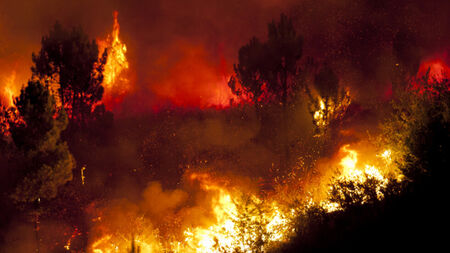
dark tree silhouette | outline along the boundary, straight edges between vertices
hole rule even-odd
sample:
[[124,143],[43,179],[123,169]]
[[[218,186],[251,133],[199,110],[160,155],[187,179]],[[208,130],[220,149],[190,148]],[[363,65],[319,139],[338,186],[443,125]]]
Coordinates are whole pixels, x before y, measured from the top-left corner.
[[[261,73],[263,70],[262,62],[265,62],[265,53],[263,44],[256,38],[252,38],[248,44],[239,49],[239,63],[233,67],[237,76],[230,79],[229,85],[232,90],[237,96],[245,98],[257,104],[261,102],[264,93],[263,89],[264,81],[261,77]],[[241,88],[236,85],[236,81],[240,82]]]
[[339,85],[339,80],[338,78],[332,70],[332,69],[328,67],[325,67],[321,69],[321,71],[315,76],[315,80],[314,83],[321,97],[322,97],[326,100],[332,99],[334,100],[336,99],[338,95]]
[[141,251],[139,246],[137,246],[135,241],[134,236],[131,241],[131,247],[129,251],[127,252],[132,253],[140,253]]
[[[319,209],[309,209],[300,218],[297,235],[290,243],[276,252],[353,252],[370,247],[370,251],[382,251],[388,248],[392,251],[415,251],[420,247],[432,252],[440,250],[446,243],[445,233],[441,232],[448,215],[443,203],[448,196],[449,159],[448,159],[450,139],[450,83],[447,77],[430,81],[428,74],[416,81],[422,89],[415,91],[403,83],[403,92],[394,95],[393,106],[393,113],[382,126],[382,137],[379,141],[381,145],[389,147],[396,158],[395,162],[406,177],[400,182],[390,182],[383,191],[384,199],[377,199],[373,181],[366,181],[365,185],[341,182],[333,186],[331,200],[339,203],[343,210],[329,213]],[[367,197],[366,201],[354,190],[362,190]]]
[[291,19],[284,14],[281,13],[279,22],[272,21],[268,26],[268,40],[262,43],[257,38],[252,38],[248,44],[242,47],[239,51],[239,63],[233,67],[237,76],[230,79],[229,85],[235,94],[249,100],[254,103],[258,114],[260,113],[261,102],[269,102],[282,105],[281,122],[282,143],[284,152],[281,162],[281,168],[287,168],[289,160],[289,139],[287,131],[287,117],[288,104],[295,97],[299,84],[299,71],[298,62],[302,55],[303,38],[297,34],[293,26]]
[[[282,13],[278,24],[274,21],[268,25],[268,40],[262,43],[256,38],[252,38],[248,44],[242,47],[239,51],[239,63],[234,66],[236,77],[231,79],[229,84],[235,94],[244,97],[257,104],[263,99],[273,100],[281,103],[285,106],[296,90],[298,70],[298,62],[302,55],[303,38],[299,35],[297,35],[292,23],[292,20]],[[236,85],[236,81],[240,84],[241,88]]]
[[49,199],[55,197],[57,192],[58,187],[64,184],[72,179],[72,169],[76,164],[66,144],[60,140],[61,131],[65,129],[67,125],[67,117],[65,111],[56,109],[54,97],[50,93],[48,86],[44,85],[39,81],[29,81],[27,86],[22,89],[20,95],[15,101],[19,120],[9,122],[12,140],[17,150],[17,157],[21,159],[15,191],[12,196],[15,201],[31,203],[40,199]]
[[275,95],[277,101],[280,101],[285,108],[289,100],[295,93],[297,87],[298,63],[302,55],[303,38],[301,36],[297,35],[292,23],[292,20],[282,13],[278,23],[273,22],[268,25],[268,40],[266,44],[267,59],[263,62],[264,70],[261,74],[263,79],[266,82],[268,91]]
[[64,109],[68,112],[69,119],[74,123],[78,125],[84,125],[89,118],[96,105],[101,101],[104,89],[101,85],[103,78],[103,71],[107,56],[106,49],[101,58],[99,60],[99,53],[97,44],[93,39],[91,42],[81,28],[74,28],[70,31],[66,30],[57,22],[47,36],[42,37],[41,48],[38,54],[33,54],[32,58],[34,65],[32,69],[33,76],[41,79],[52,85],[56,84],[56,86],[59,101]]

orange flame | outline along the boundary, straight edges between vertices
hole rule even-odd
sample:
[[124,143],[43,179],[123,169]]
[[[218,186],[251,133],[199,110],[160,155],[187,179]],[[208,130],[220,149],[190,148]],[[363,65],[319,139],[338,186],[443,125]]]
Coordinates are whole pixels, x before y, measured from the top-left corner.
[[6,100],[7,101],[5,101],[8,107],[14,107],[14,99],[20,92],[20,90],[16,84],[16,73],[14,70],[9,77],[5,78],[5,83],[3,93]]
[[114,10],[113,17],[114,15],[113,32],[104,40],[97,40],[99,47],[99,59],[106,48],[108,55],[103,74],[105,76],[102,84],[105,89],[104,100],[107,107],[111,107],[111,104],[117,102],[118,97],[122,97],[125,93],[131,89],[129,80],[125,76],[125,71],[130,67],[126,56],[127,48],[125,44],[119,39],[120,27],[118,20],[118,12]]
[[[178,215],[185,219],[195,220],[202,219],[208,220],[210,222],[198,224],[186,224],[180,227],[178,232],[172,231],[167,240],[162,237],[156,228],[137,234],[122,231],[118,233],[106,233],[100,238],[91,244],[90,250],[95,253],[120,252],[130,248],[132,237],[141,252],[228,252],[236,250],[243,252],[254,252],[265,251],[278,243],[285,242],[293,232],[292,221],[295,216],[295,212],[273,200],[262,199],[251,193],[244,194],[236,189],[228,189],[228,181],[213,177],[206,173],[190,173],[187,178],[191,182],[199,185],[202,192],[206,195],[208,206],[201,206],[201,210],[209,210],[211,217],[203,217],[207,213],[190,212],[181,210]],[[135,220],[142,220],[138,214]],[[151,224],[146,227],[151,228]]]
[[[359,188],[358,184],[364,184],[367,180],[371,179],[376,182],[375,189],[377,199],[381,199],[384,198],[383,191],[387,186],[390,179],[399,181],[403,180],[403,176],[396,166],[392,165],[392,152],[388,149],[383,150],[380,154],[375,155],[371,160],[361,163],[358,158],[359,154],[355,149],[350,149],[348,144],[341,147],[340,154],[344,155],[339,162],[339,173],[331,182],[328,191],[331,191],[333,185],[339,182],[352,182],[356,184],[351,190],[353,194],[361,196],[362,204],[366,203],[367,199],[363,190]],[[319,203],[323,208],[329,212],[333,212],[343,208],[337,203],[327,199],[321,201]],[[343,189],[338,190],[342,191]]]
[[[295,221],[299,214],[311,205],[319,206],[328,212],[332,212],[342,209],[340,205],[329,200],[328,196],[314,201],[312,199],[303,206],[293,208],[291,204],[279,200],[280,198],[276,193],[261,197],[245,189],[240,185],[233,186],[227,178],[216,177],[204,172],[188,172],[187,177],[188,181],[199,186],[202,198],[207,200],[202,202],[198,209],[203,211],[192,211],[193,206],[182,208],[175,214],[178,220],[206,220],[206,222],[186,223],[178,227],[176,231],[169,231],[169,236],[162,236],[158,229],[152,225],[150,220],[142,215],[136,214],[135,218],[138,224],[147,224],[141,233],[132,232],[128,230],[117,233],[107,232],[91,244],[91,250],[96,253],[121,252],[130,248],[132,237],[142,252],[235,252],[266,252],[289,240],[290,236],[295,233]],[[383,198],[382,191],[387,185],[388,173],[397,172],[392,162],[391,152],[388,148],[376,155],[372,155],[369,161],[360,162],[360,153],[348,145],[344,145],[340,150],[339,154],[341,158],[333,163],[340,168],[339,173],[334,180],[342,180],[363,183],[370,178],[376,179],[377,198]],[[364,194],[360,189],[356,188],[357,194]],[[126,224],[137,223],[127,219]],[[204,213],[209,213],[212,217],[206,217]],[[128,216],[126,212],[118,217]],[[338,181],[330,181],[331,185]],[[300,195],[298,199],[305,199]]]

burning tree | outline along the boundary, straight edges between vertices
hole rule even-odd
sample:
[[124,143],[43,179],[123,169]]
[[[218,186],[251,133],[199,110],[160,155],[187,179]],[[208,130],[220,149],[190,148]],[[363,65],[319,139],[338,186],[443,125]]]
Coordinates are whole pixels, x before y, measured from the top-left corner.
[[256,38],[252,38],[248,44],[242,47],[239,51],[239,63],[234,66],[236,77],[230,79],[229,85],[234,94],[250,101],[255,104],[258,115],[261,119],[261,109],[265,101],[270,103],[282,105],[281,118],[281,127],[283,150],[284,155],[281,161],[282,168],[287,168],[289,160],[289,138],[287,133],[288,117],[287,113],[289,108],[294,99],[299,87],[299,73],[298,62],[302,56],[303,38],[296,33],[291,19],[282,13],[279,22],[272,21],[268,26],[268,38],[266,42],[261,42]]
[[104,53],[106,49],[108,56],[104,68],[103,76],[104,75],[103,85],[105,89],[110,89],[117,88],[117,93],[123,93],[129,88],[127,79],[123,77],[122,73],[129,68],[129,65],[126,56],[127,48],[125,44],[120,40],[119,36],[120,30],[120,26],[118,20],[118,12],[115,10],[113,14],[114,18],[113,29],[112,33],[108,36],[106,40],[98,40],[100,51],[99,58],[103,57],[102,56],[102,50]]
[[[376,173],[371,165],[357,171],[357,152],[343,148],[348,154],[340,163],[345,171],[332,182],[329,193],[329,201],[336,203],[337,211],[327,212],[332,205],[315,207],[306,212],[305,223],[299,225],[299,234],[288,247],[280,252],[350,251],[369,245],[373,246],[373,250],[384,250],[388,246],[405,251],[422,245],[433,250],[446,242],[439,229],[440,225],[448,216],[442,208],[441,200],[447,197],[450,134],[449,91],[450,84],[448,77],[436,78],[430,77],[429,72],[418,78],[412,78],[412,83],[407,83],[395,92],[392,104],[392,113],[381,126],[382,134],[376,141],[381,147],[389,149],[378,155],[392,168],[387,172],[400,173],[400,181],[392,175]],[[410,244],[412,240],[419,242]]]
[[6,107],[0,103],[0,148],[3,152],[3,150],[7,145],[8,141],[9,129],[9,122],[14,114],[12,109]]
[[102,86],[103,78],[103,72],[107,57],[106,50],[99,59],[98,47],[95,41],[90,41],[81,28],[74,28],[70,31],[63,28],[61,24],[56,23],[48,35],[44,36],[41,43],[42,47],[38,54],[33,54],[32,58],[34,65],[32,69],[33,76],[39,78],[52,86],[52,91],[57,94],[58,104],[68,112],[69,119],[74,123],[78,125],[84,125],[90,117],[92,112],[101,100],[104,90]]
[[330,124],[335,123],[341,119],[350,103],[350,97],[348,92],[344,88],[340,87],[338,78],[331,68],[327,66],[321,68],[314,78],[314,87],[317,94],[314,96],[308,88],[307,92],[309,96],[309,109],[313,119],[313,123],[316,128],[316,131],[318,135],[322,134],[326,132]]
[[[234,66],[236,77],[231,79],[229,83],[232,90],[236,95],[245,97],[258,106],[264,100],[280,102],[285,108],[294,95],[298,84],[297,76],[299,72],[297,64],[302,55],[303,40],[301,36],[297,35],[290,18],[282,14],[278,23],[274,21],[268,25],[268,40],[265,42],[261,42],[256,38],[252,38],[248,44],[242,47],[239,51],[239,63]],[[236,84],[239,83],[241,87]]]

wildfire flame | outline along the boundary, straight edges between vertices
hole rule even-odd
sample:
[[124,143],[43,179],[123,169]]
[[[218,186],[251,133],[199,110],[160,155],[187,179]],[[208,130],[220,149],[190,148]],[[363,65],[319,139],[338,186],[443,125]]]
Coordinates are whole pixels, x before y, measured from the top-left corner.
[[5,78],[4,93],[3,93],[6,100],[5,103],[6,103],[8,107],[14,107],[14,99],[20,91],[20,90],[16,84],[16,73],[14,70],[9,77]]
[[180,252],[232,252],[237,250],[239,252],[247,252],[264,251],[269,247],[274,244],[287,241],[288,237],[293,233],[292,220],[294,216],[294,210],[287,210],[275,201],[262,199],[252,194],[246,196],[238,191],[233,191],[203,182],[203,187],[209,191],[214,191],[216,194],[211,203],[216,223],[206,228],[202,227],[187,228],[184,232],[184,247]]
[[120,96],[127,92],[130,88],[129,81],[124,75],[125,71],[130,67],[126,56],[127,48],[125,44],[119,39],[120,27],[118,20],[118,12],[114,10],[113,17],[114,15],[113,32],[104,40],[97,39],[97,41],[99,48],[99,58],[101,58],[104,51],[106,49],[108,55],[103,74],[104,78],[102,85],[105,89],[105,99],[107,104],[113,100],[115,96]]
[[[290,204],[279,201],[276,194],[261,197],[256,194],[249,193],[241,187],[232,187],[227,179],[216,178],[207,173],[197,173],[193,172],[187,177],[190,181],[199,185],[200,189],[209,195],[211,199],[206,202],[210,206],[203,206],[201,210],[210,210],[213,217],[208,224],[194,225],[188,225],[180,228],[178,232],[170,231],[169,239],[160,235],[158,230],[150,225],[140,234],[133,234],[134,241],[139,247],[141,252],[254,252],[266,252],[282,243],[287,242],[295,232],[295,221],[302,210],[292,208]],[[330,183],[335,184],[341,180],[358,183],[363,183],[370,179],[375,179],[377,198],[383,199],[382,191],[388,184],[388,172],[393,172],[391,152],[389,148],[374,156],[374,161],[359,163],[359,152],[344,144],[339,153],[344,156],[335,163],[340,169],[338,175]],[[91,244],[91,250],[96,253],[117,252],[123,252],[131,247],[132,235],[124,233],[114,234],[107,233]],[[319,205],[328,212],[332,212],[343,209],[339,204],[331,201],[327,197],[316,202],[311,199],[309,204]],[[144,217],[138,215],[135,219],[141,223],[145,224]],[[361,189],[355,188],[356,194],[365,194]],[[199,215],[196,211],[189,215]],[[366,196],[362,196],[363,204]]]
[[325,104],[323,100],[324,99],[318,98],[319,104],[319,109],[315,111],[313,117],[315,121],[317,126],[320,127],[325,127],[326,125],[325,117],[324,113],[325,109]]
[[[376,162],[377,166],[370,163],[363,163],[362,166],[358,166],[358,153],[355,149],[350,149],[348,144],[341,147],[340,152],[346,155],[340,160],[339,165],[340,168],[338,176],[332,180],[328,195],[333,190],[333,186],[340,182],[349,183],[354,183],[354,187],[350,189],[353,196],[360,196],[362,204],[366,203],[369,197],[360,186],[369,180],[373,180],[377,200],[380,200],[384,198],[383,191],[387,186],[390,178],[394,180],[401,181],[402,179],[402,175],[392,163],[391,150],[388,149],[384,150],[379,154],[375,156]],[[328,199],[320,202],[320,205],[329,212],[331,212],[342,209],[341,205]],[[338,194],[344,198],[343,189],[338,189]]]
[[321,136],[322,133],[325,132],[328,126],[331,122],[335,120],[343,117],[345,113],[351,102],[350,94],[348,90],[342,90],[341,94],[336,97],[332,98],[331,97],[325,98],[318,95],[313,101],[310,108],[313,114],[313,122],[319,131],[319,133],[315,136],[317,137]]
[[[253,194],[244,194],[236,189],[230,189],[220,180],[215,181],[212,177],[204,173],[192,173],[188,179],[199,184],[201,189],[212,196],[209,207],[203,207],[211,210],[213,223],[209,225],[188,226],[181,229],[181,238],[163,242],[156,229],[147,232],[147,234],[134,235],[134,241],[139,247],[141,252],[158,252],[162,251],[175,252],[232,252],[237,250],[241,252],[257,252],[264,251],[278,243],[285,242],[294,231],[291,225],[294,217],[294,211],[290,210],[273,200],[262,199]],[[132,238],[123,234],[106,234],[91,245],[91,251],[97,253],[116,252],[121,252],[130,247]],[[125,242],[120,239],[125,239]]]
[[[358,153],[354,150],[348,149],[349,145],[345,145],[340,149],[348,154],[341,160],[340,164],[342,167],[342,174],[337,178],[349,181],[353,181],[363,183],[367,180],[368,176],[376,179],[383,184],[379,187],[384,187],[387,182],[387,178],[385,178],[379,168],[372,165],[365,164],[363,169],[357,168],[356,165],[358,161]],[[390,150],[386,150],[381,154],[385,159],[390,160]]]

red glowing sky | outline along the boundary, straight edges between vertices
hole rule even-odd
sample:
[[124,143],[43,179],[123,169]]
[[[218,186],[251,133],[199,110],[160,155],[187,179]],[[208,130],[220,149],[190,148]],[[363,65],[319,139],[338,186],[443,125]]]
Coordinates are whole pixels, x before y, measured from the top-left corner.
[[[360,101],[368,101],[390,81],[390,71],[397,61],[394,56],[392,44],[397,32],[406,29],[413,34],[411,43],[417,46],[418,60],[426,63],[430,60],[433,73],[442,66],[449,66],[447,57],[433,57],[436,52],[447,52],[450,41],[447,23],[439,22],[449,15],[445,7],[450,2],[442,0],[440,4],[431,5],[423,1],[413,0],[408,6],[395,2],[384,2],[386,13],[377,13],[377,6],[365,1],[350,6],[333,0],[277,1],[271,0],[187,1],[183,0],[167,1],[158,0],[144,1],[113,1],[101,0],[93,2],[88,0],[70,1],[45,0],[41,1],[0,1],[0,82],[0,94],[4,91],[4,81],[16,72],[16,86],[20,87],[30,77],[31,53],[38,51],[41,37],[46,34],[56,20],[69,27],[81,25],[91,38],[105,38],[112,30],[113,19],[112,12],[118,9],[121,40],[128,46],[127,56],[130,66],[127,76],[133,86],[128,93],[117,95],[105,94],[104,102],[114,111],[132,111],[139,112],[171,106],[184,107],[227,107],[232,96],[226,81],[232,73],[232,67],[237,61],[238,50],[253,36],[265,40],[267,33],[267,23],[278,18],[280,13],[284,12],[293,17],[296,28],[304,37],[304,59],[309,56],[319,61],[328,63],[335,69],[344,85],[349,86]],[[420,10],[420,15],[410,9]],[[425,68],[422,63],[419,73]],[[406,53],[408,48],[402,48]]]

